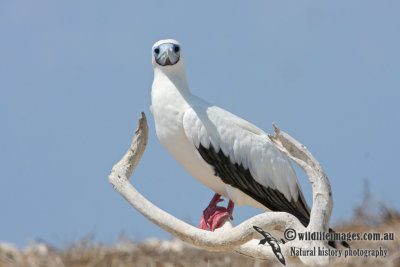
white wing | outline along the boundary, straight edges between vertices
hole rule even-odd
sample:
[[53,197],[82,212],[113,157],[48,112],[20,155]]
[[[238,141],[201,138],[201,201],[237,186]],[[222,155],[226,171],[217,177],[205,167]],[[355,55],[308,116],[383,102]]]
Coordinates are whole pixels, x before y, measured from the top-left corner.
[[309,215],[309,209],[302,195],[295,172],[288,158],[275,147],[265,132],[252,124],[218,107],[209,105],[197,97],[196,102],[185,113],[183,117],[183,124],[186,135],[198,150],[201,156],[206,162],[214,167],[215,175],[219,177],[226,183],[242,191],[271,210],[290,212],[300,219],[305,220]]

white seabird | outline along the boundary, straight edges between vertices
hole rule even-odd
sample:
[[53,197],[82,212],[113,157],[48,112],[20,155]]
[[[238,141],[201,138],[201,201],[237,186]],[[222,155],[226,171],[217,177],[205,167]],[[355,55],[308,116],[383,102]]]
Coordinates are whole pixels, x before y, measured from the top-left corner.
[[[266,210],[287,212],[293,214],[306,226],[309,222],[310,210],[304,198],[294,170],[288,158],[277,149],[263,130],[225,110],[208,103],[190,92],[185,71],[182,50],[179,42],[169,39],[156,42],[152,49],[152,62],[154,70],[154,80],[152,86],[151,97],[152,103],[151,110],[154,116],[156,132],[161,143],[168,151],[189,173],[203,184],[212,189],[216,194],[210,204],[204,211],[199,228],[213,230],[219,227],[224,220],[232,215],[234,203],[240,206],[245,204]],[[231,199],[227,208],[216,206],[222,196]]]

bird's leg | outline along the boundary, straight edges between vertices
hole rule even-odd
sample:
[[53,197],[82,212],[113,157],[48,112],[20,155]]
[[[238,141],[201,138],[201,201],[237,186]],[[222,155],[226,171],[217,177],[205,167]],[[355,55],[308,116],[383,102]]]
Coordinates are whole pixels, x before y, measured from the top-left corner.
[[230,200],[227,208],[216,205],[223,200],[219,194],[215,194],[207,208],[203,212],[199,226],[200,229],[213,231],[218,228],[229,218],[233,221],[232,212],[233,214],[234,203]]

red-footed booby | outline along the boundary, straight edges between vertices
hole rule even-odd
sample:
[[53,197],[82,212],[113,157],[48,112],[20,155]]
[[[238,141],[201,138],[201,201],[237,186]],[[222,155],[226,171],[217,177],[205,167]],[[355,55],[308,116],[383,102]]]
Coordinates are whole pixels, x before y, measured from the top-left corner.
[[[303,225],[308,226],[310,215],[310,210],[303,195],[293,167],[288,158],[275,147],[265,132],[252,124],[223,109],[208,103],[190,92],[187,80],[181,46],[177,41],[170,39],[156,42],[152,49],[152,62],[154,70],[154,80],[152,86],[151,97],[152,103],[151,110],[154,116],[156,132],[161,143],[174,158],[194,177],[202,183],[216,192],[210,204],[204,211],[200,223],[200,228],[213,231],[217,228],[228,218],[232,218],[234,203],[240,206],[245,204],[267,210],[288,212],[298,218]],[[222,195],[230,200],[227,208],[217,206]]]

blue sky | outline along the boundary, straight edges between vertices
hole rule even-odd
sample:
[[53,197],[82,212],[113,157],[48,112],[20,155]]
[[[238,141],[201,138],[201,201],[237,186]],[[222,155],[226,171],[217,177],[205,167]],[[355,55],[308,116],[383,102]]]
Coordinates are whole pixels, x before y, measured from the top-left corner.
[[[149,110],[152,78],[151,47],[158,39],[173,38],[181,41],[190,87],[193,93],[250,121],[270,133],[273,122],[307,146],[322,165],[330,178],[334,200],[332,223],[351,218],[353,210],[362,200],[363,181],[369,181],[374,198],[399,209],[398,152],[400,148],[400,109],[398,103],[400,96],[400,36],[398,31],[400,19],[400,2],[393,1],[254,1],[250,4],[238,1],[204,1],[193,3],[178,1],[22,1],[0,1],[0,168],[0,241],[11,242],[22,247],[32,240],[40,239],[60,247],[94,232],[96,241],[112,244],[123,230],[131,238],[138,241],[149,237],[170,238],[169,234],[155,226],[132,208],[109,184],[107,177],[112,167],[128,148],[141,111],[145,111],[149,120],[150,132],[148,148],[133,178],[133,184],[151,201],[178,217],[197,226],[202,211],[214,194],[187,174],[162,147],[155,135],[153,119]],[[235,224],[261,211],[248,207],[234,209]],[[312,190],[304,174],[298,173],[305,194],[310,204]]]

